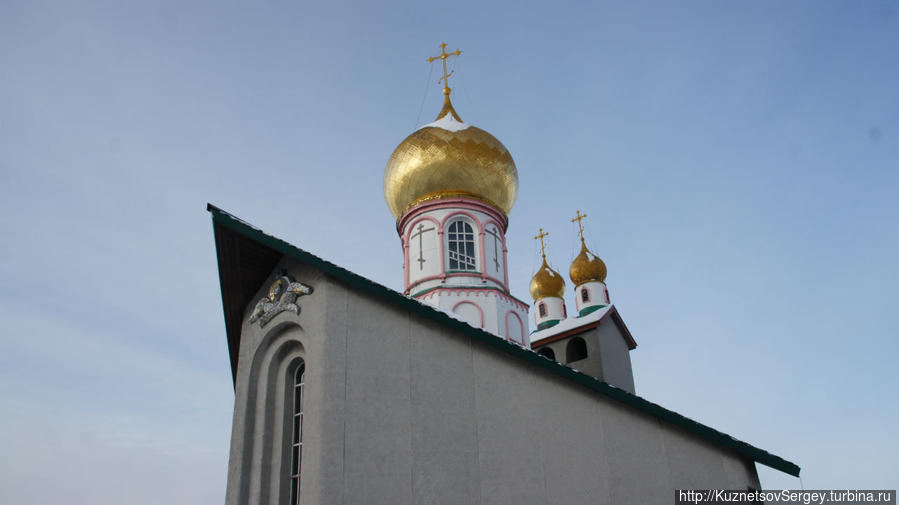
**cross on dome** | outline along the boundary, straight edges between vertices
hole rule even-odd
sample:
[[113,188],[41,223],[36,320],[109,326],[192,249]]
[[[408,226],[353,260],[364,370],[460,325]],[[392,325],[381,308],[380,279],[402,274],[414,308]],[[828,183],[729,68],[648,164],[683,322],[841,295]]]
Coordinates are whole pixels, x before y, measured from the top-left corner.
[[577,222],[579,228],[578,232],[581,242],[584,243],[582,220],[588,216],[585,214],[582,215],[579,210],[576,211],[576,217],[571,220],[572,223]]
[[430,63],[438,59],[442,60],[443,70],[443,76],[437,81],[439,82],[444,81],[444,94],[448,96],[450,94],[451,90],[448,85],[448,79],[454,72],[454,70],[447,73],[447,59],[453,56],[460,56],[462,51],[458,50],[448,53],[445,50],[447,43],[441,43],[441,54],[437,56],[429,57],[426,60]]
[[533,238],[536,240],[539,240],[541,245],[541,254],[544,260],[545,260],[545,248],[544,237],[549,236],[548,232],[544,232],[542,228],[543,227],[539,228],[539,234]]

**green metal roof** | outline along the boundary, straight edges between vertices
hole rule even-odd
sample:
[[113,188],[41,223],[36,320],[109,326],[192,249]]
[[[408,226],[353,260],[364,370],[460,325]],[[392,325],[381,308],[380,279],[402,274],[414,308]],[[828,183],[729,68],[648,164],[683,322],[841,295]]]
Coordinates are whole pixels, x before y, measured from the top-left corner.
[[499,350],[521,360],[669,423],[684,429],[716,445],[723,447],[751,460],[797,477],[801,471],[798,465],[642,398],[542,356],[535,352],[453,318],[443,312],[338,266],[275,237],[269,235],[209,203],[206,209],[212,213],[228,342],[232,368],[232,375],[236,374],[240,334],[240,323],[250,299],[274,268],[282,256],[287,256],[317,269],[355,288],[469,336],[476,341]]

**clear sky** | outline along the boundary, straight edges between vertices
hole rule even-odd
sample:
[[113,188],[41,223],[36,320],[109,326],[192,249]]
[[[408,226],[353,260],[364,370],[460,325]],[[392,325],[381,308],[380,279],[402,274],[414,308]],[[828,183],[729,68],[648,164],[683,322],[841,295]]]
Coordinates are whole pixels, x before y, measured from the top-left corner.
[[539,226],[549,231],[548,256],[558,270],[565,272],[578,247],[572,215],[585,211],[588,245],[607,262],[610,294],[639,344],[632,357],[638,395],[800,464],[803,482],[760,466],[765,488],[896,488],[899,484],[897,293],[899,278],[899,6],[896,1],[469,2],[54,2],[4,0],[0,10],[0,503],[223,503],[233,399],[211,225],[204,205],[209,201],[285,240],[395,289],[403,288],[399,240],[382,195],[383,167],[394,147],[416,127],[433,119],[442,104],[437,72],[424,61],[444,42],[462,49],[453,82],[456,109],[465,121],[490,131],[510,149],[519,169],[520,191],[508,232],[513,293],[523,300],[539,259],[533,236]]

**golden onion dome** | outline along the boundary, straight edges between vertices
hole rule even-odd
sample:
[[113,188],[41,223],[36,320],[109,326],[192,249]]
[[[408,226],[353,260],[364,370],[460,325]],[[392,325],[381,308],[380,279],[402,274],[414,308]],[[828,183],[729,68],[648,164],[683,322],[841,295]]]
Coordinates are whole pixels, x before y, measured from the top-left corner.
[[507,215],[511,209],[517,196],[518,184],[517,169],[510,153],[502,143],[486,131],[464,123],[453,108],[449,98],[449,89],[445,88],[444,106],[435,121],[415,131],[399,144],[388,160],[384,176],[384,194],[391,213],[398,219],[410,208],[424,201],[456,197],[470,197],[484,201]]
[[530,284],[530,291],[532,298],[536,301],[545,297],[554,297],[563,298],[565,290],[565,284],[563,278],[548,265],[544,256],[542,265],[538,271],[532,278]]
[[575,286],[591,281],[595,281],[604,282],[607,274],[607,267],[601,259],[590,252],[582,239],[581,241],[582,245],[580,252],[573,261],[569,270],[570,278]]

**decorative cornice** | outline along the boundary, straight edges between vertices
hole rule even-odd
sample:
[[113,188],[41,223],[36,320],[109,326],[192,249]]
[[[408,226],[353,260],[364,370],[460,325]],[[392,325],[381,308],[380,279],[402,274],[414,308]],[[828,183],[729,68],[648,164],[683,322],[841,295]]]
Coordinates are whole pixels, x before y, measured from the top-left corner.
[[447,208],[476,210],[488,214],[499,223],[504,234],[508,226],[508,217],[492,205],[476,198],[466,197],[457,197],[455,198],[449,198],[425,201],[407,210],[397,221],[397,232],[401,237],[406,222],[423,212]]
[[459,294],[469,294],[474,293],[475,297],[482,293],[488,294],[493,293],[513,304],[527,311],[529,307],[526,303],[516,298],[510,294],[504,291],[500,288],[487,286],[483,287],[469,286],[455,286],[451,287],[441,286],[435,286],[410,295],[413,298],[420,298],[425,296],[429,296],[438,291],[447,291]]

